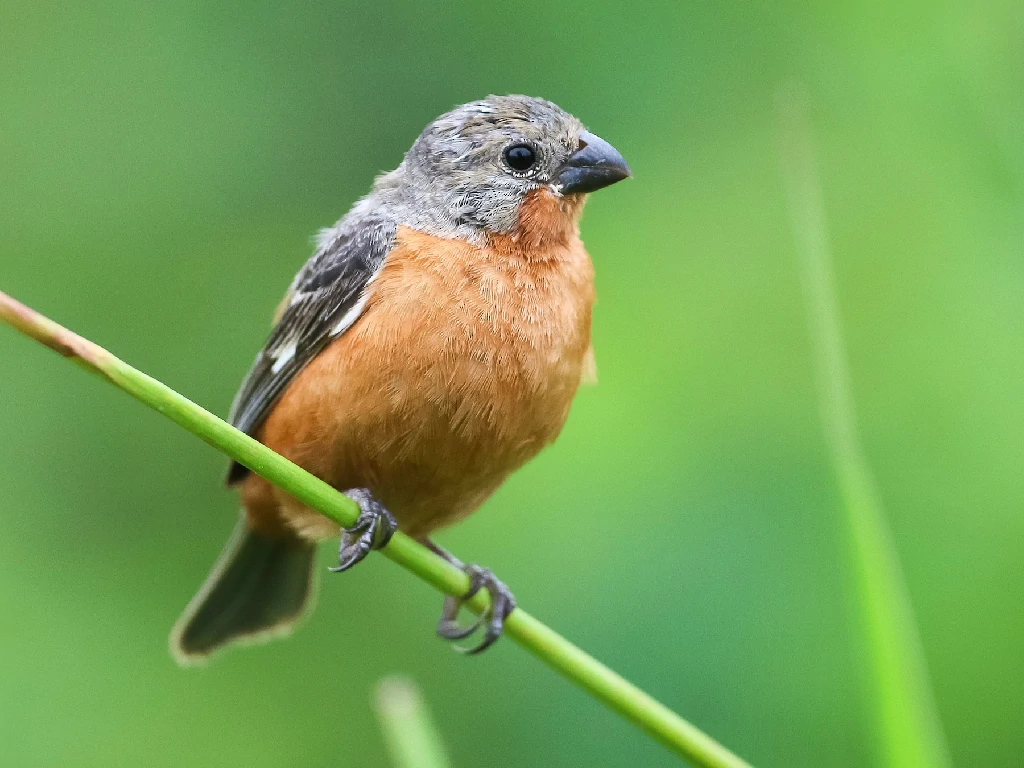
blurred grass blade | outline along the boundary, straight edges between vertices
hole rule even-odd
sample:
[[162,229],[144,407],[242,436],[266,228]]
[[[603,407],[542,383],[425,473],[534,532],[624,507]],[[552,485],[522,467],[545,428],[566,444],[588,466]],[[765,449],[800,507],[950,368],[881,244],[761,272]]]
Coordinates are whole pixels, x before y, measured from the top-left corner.
[[374,693],[374,703],[388,750],[395,768],[450,768],[450,763],[440,735],[429,713],[419,690],[411,680],[404,677],[395,676],[383,679],[378,685]]
[[825,435],[846,514],[858,598],[873,687],[874,705],[885,764],[894,768],[945,768],[950,761],[925,663],[919,635],[897,553],[859,437],[841,329],[823,198],[816,165],[805,93],[792,87],[780,91],[782,162],[792,223],[797,244]]
[[[103,378],[186,429],[341,526],[353,526],[359,513],[357,504],[337,490],[158,381],[122,361],[109,352],[0,292],[0,320]],[[519,607],[508,616],[503,633],[547,665],[680,756],[708,768],[744,768],[747,763],[649,695]],[[380,553],[447,595],[465,595],[471,585],[467,575],[400,531]],[[490,600],[483,589],[463,605],[479,615],[488,609]]]

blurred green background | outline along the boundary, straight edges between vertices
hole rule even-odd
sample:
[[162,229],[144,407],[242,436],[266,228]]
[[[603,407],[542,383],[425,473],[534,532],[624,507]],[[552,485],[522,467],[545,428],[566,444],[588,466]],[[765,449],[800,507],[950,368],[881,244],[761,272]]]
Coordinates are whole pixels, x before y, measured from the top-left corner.
[[[795,78],[809,92],[860,424],[903,561],[954,762],[960,766],[1024,766],[1024,344],[1024,7],[1019,2],[807,4],[728,3],[558,4],[88,2],[69,5],[0,0],[0,286],[222,415],[316,229],[335,222],[381,170],[394,167],[424,124],[453,105],[491,93],[524,92],[554,99],[623,151],[637,176],[590,201],[582,229],[599,274],[595,337],[601,384],[582,390],[560,442],[515,476],[477,516],[438,538],[461,556],[492,566],[528,609],[759,766],[872,766],[876,753],[845,531],[820,425],[796,256],[779,171],[775,93]],[[201,670],[178,670],[166,652],[167,631],[204,576],[236,520],[236,497],[222,488],[225,459],[180,429],[11,331],[0,328],[0,764],[7,766],[387,766],[369,696],[386,673],[407,672],[422,686],[457,766],[675,765],[669,754],[508,642],[480,658],[461,658],[432,635],[441,598],[381,558],[322,584],[318,612],[291,640],[227,654]]]

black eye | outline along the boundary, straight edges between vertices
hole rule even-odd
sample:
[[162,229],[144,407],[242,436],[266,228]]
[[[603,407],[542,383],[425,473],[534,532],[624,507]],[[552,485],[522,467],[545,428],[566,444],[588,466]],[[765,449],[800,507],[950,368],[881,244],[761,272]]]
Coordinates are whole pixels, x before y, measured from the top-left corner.
[[516,144],[505,149],[504,154],[504,159],[509,168],[517,172],[525,172],[531,169],[535,165],[537,160],[535,151],[529,146],[525,144]]

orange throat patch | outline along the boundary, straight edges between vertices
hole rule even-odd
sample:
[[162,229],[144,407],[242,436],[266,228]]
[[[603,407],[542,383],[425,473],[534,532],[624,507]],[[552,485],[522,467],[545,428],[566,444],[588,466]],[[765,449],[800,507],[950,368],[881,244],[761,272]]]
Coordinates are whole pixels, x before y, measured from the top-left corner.
[[491,235],[488,239],[489,246],[497,250],[519,250],[534,260],[543,258],[554,249],[563,248],[579,237],[578,223],[586,199],[585,195],[558,196],[544,186],[529,192],[520,207],[518,225],[512,233],[501,235]]

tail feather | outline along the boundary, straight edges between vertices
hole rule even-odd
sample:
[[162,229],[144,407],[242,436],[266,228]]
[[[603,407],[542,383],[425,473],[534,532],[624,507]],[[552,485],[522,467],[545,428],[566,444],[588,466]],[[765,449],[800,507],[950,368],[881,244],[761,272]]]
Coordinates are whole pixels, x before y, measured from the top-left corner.
[[183,665],[199,664],[212,652],[231,642],[259,642],[289,633],[297,621],[310,606],[314,589],[313,574],[314,546],[295,538],[276,538],[252,529],[243,517],[205,583],[187,607],[171,632],[170,647],[173,655]]

